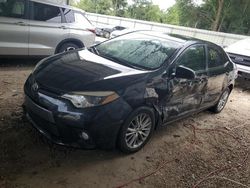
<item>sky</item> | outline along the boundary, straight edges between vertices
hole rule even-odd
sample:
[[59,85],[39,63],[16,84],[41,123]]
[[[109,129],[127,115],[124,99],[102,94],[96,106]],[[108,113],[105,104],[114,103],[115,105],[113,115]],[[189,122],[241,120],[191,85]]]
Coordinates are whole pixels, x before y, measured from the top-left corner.
[[174,5],[175,4],[175,0],[152,0],[153,2],[153,4],[155,4],[159,6],[161,10],[162,9],[166,9],[165,10]]
[[[169,8],[174,5],[176,1],[174,0],[152,0],[153,4],[158,5],[160,9],[165,10]],[[201,0],[194,0],[195,3],[199,5],[204,1]],[[128,3],[132,2],[132,0],[128,0]]]

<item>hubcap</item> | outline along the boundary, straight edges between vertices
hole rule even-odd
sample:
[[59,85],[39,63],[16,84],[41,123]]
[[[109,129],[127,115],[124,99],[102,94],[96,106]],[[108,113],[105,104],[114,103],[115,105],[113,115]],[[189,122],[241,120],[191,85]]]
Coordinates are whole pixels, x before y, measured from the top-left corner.
[[125,140],[128,147],[133,149],[139,147],[145,142],[149,135],[152,127],[152,122],[151,118],[148,114],[144,113],[137,115],[130,123],[128,127],[127,131],[125,135]]
[[71,50],[75,50],[77,48],[73,47],[67,47],[64,52],[71,51]]
[[227,101],[229,94],[228,90],[227,92],[226,90],[222,95],[219,102],[218,107],[218,109],[219,111],[223,109]]

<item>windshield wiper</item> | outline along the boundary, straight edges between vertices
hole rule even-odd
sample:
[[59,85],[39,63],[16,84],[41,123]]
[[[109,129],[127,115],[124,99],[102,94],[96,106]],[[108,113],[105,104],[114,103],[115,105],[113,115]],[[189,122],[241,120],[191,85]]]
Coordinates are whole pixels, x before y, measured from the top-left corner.
[[95,46],[93,46],[89,48],[90,51],[98,55],[99,55],[99,52]]

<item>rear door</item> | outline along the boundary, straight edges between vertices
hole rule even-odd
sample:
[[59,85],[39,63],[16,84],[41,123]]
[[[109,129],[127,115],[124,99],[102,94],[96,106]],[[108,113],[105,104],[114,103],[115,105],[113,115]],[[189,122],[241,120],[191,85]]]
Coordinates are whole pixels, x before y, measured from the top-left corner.
[[30,27],[29,50],[29,54],[32,55],[44,56],[51,55],[55,53],[55,49],[60,42],[67,38],[69,34],[69,30],[67,28],[65,24],[62,16],[62,12],[61,8],[47,4],[45,4],[37,2],[32,2],[31,0],[30,5]]
[[227,58],[226,59],[225,54],[219,47],[211,45],[208,45],[207,48],[208,69],[208,77],[209,75],[208,84],[208,90],[205,96],[204,104],[207,105],[214,104],[219,98],[222,92],[223,88],[225,88],[225,84],[227,83],[226,78],[227,80],[227,75],[228,73],[226,68],[229,62]]
[[28,44],[29,30],[28,11],[28,2],[25,0],[1,0],[0,3],[0,55],[28,55]]

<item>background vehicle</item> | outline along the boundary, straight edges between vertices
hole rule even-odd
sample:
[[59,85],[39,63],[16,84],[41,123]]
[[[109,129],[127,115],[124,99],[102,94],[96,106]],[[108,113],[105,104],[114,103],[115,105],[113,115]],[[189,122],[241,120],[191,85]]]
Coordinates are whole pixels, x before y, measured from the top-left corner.
[[124,34],[136,31],[135,29],[131,29],[127,28],[128,29],[120,30],[116,30],[112,32],[111,31],[110,38],[113,38]]
[[58,144],[77,145],[87,148],[98,146],[104,148],[112,148],[118,145],[123,152],[135,152],[139,150],[147,143],[156,127],[160,126],[209,108],[216,113],[221,112],[225,106],[234,84],[235,75],[234,66],[222,48],[214,44],[195,39],[191,39],[180,36],[173,36],[161,33],[148,32],[135,32],[120,36],[87,49],[73,51],[56,55],[43,60],[29,77],[25,84],[25,108],[29,119],[40,132]]
[[126,29],[126,27],[120,26],[107,26],[103,28],[98,27],[96,30],[96,35],[102,37],[106,38],[110,38],[111,33],[114,31],[121,31],[125,29]]
[[95,29],[85,16],[83,11],[69,6],[62,6],[36,0],[0,0],[0,55],[37,56],[46,56],[61,52],[78,48],[87,47],[93,44],[95,40]]
[[250,79],[250,38],[246,38],[248,39],[241,40],[225,48],[225,50],[229,55],[233,62],[237,65],[239,77],[240,76]]

